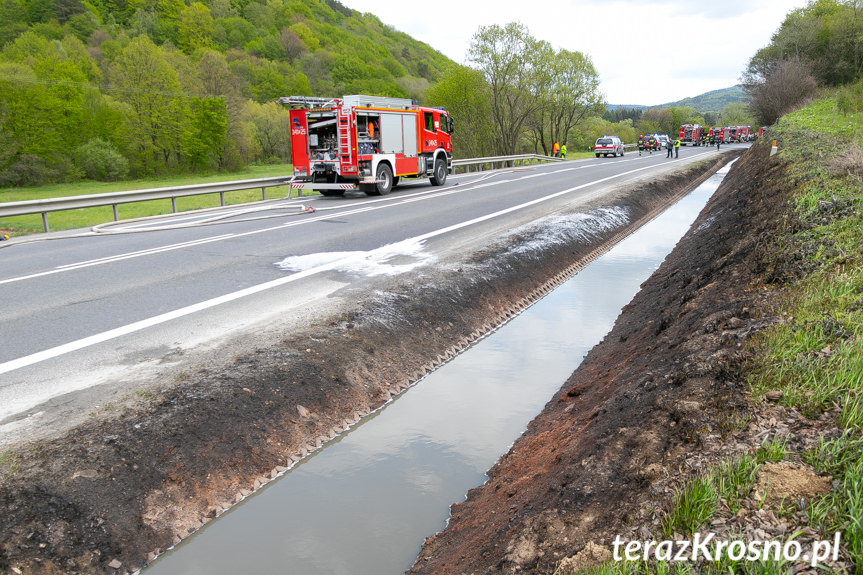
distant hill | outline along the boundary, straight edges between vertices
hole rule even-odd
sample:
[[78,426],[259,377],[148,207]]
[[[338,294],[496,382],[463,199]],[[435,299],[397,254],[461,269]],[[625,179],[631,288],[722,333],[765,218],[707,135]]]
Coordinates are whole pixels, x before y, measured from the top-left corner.
[[624,108],[632,110],[642,110],[650,108],[691,107],[699,112],[720,111],[730,103],[747,101],[747,95],[741,85],[736,85],[732,87],[716,90],[705,93],[695,97],[685,98],[679,101],[662,104],[655,106],[637,105],[625,105],[615,104],[606,106],[610,111],[619,108]]

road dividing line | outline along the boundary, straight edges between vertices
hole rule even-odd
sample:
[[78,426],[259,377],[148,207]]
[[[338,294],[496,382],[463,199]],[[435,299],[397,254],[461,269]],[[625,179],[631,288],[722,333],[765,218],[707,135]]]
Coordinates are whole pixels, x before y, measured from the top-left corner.
[[[253,286],[110,330],[29,355],[0,364],[0,374],[6,373],[139,331],[201,311],[335,269],[351,261],[354,257],[353,255],[281,278]],[[632,174],[657,167],[650,165],[585,183],[562,191],[456,224],[403,240],[403,242],[420,242],[511,213],[528,208],[582,189]],[[365,211],[375,208],[360,209],[350,213]],[[346,215],[340,212],[339,216]]]

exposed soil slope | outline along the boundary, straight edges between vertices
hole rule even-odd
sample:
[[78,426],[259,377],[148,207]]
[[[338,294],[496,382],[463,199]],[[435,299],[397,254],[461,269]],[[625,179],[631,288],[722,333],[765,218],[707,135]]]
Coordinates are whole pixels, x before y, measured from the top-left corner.
[[[527,256],[515,249],[532,238],[529,230],[460,261],[385,281],[351,311],[284,337],[271,345],[218,364],[201,365],[152,383],[149,391],[94,413],[88,422],[63,437],[22,447],[6,455],[0,470],[0,571],[20,573],[119,573],[133,571],[223,511],[403,389],[463,347],[552,288],[736,155],[730,152],[715,160],[680,172],[664,180],[617,191],[610,204],[626,209],[630,224],[585,237],[574,237]],[[608,470],[598,485],[593,478],[555,480],[554,505],[576,505],[569,492],[576,487],[602,493],[604,481],[631,481],[642,458],[635,451],[622,467],[597,454],[596,465]],[[520,497],[505,503],[525,502],[520,515],[528,522],[529,497],[547,497],[549,485],[536,475],[558,457],[546,449],[561,442],[555,440],[537,448],[529,474],[536,484],[518,475],[510,485]],[[608,385],[599,385],[554,404],[551,412],[574,423],[567,429],[578,430],[591,420],[590,409],[612,393]],[[645,377],[636,363],[645,350],[637,331],[614,359],[625,370],[621,377]],[[667,339],[667,325],[675,316],[650,315],[648,331]],[[494,528],[483,550],[507,539],[510,526],[506,521]],[[612,438],[632,450],[643,439],[619,434],[615,428]],[[693,288],[706,280],[695,270],[681,270],[676,277],[696,279]],[[649,443],[660,447],[684,441],[676,436],[667,440],[660,434]],[[648,384],[665,390],[666,372],[656,372]],[[677,432],[697,436],[681,415]],[[457,545],[441,537],[425,554],[434,555],[438,545]],[[716,369],[730,361],[724,357],[706,358]],[[564,411],[575,400],[585,409]],[[653,310],[674,309],[662,300]],[[609,206],[608,196],[592,208]],[[532,433],[533,440],[541,444],[543,436]],[[568,385],[581,389],[580,379]],[[689,328],[701,329],[697,319]]]
[[650,510],[668,505],[675,486],[705,464],[757,444],[758,425],[740,425],[741,421],[758,421],[741,385],[749,336],[780,319],[770,316],[770,303],[776,294],[770,283],[780,271],[767,257],[767,249],[780,233],[788,198],[780,185],[783,166],[769,155],[769,142],[751,148],[735,165],[693,226],[621,314],[610,334],[586,356],[582,364],[508,453],[490,470],[488,483],[470,492],[465,502],[454,505],[447,529],[427,541],[410,574],[415,575],[469,573],[552,573],[560,560],[584,550],[596,555],[594,544],[609,546],[617,535],[646,540],[656,524]]

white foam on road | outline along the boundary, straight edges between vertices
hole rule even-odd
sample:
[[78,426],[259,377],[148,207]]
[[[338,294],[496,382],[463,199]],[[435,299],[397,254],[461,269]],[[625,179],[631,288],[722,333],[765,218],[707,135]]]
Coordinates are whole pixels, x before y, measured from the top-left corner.
[[409,272],[420,266],[431,264],[435,258],[423,250],[425,241],[412,238],[367,251],[327,252],[288,257],[276,264],[283,271],[300,272],[322,266],[330,266],[333,270],[367,277],[384,276],[393,276]]

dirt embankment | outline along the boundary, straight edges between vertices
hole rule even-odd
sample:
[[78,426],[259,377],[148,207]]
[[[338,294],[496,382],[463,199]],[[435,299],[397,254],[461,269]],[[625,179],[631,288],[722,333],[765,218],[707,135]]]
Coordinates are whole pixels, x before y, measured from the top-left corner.
[[[631,225],[559,243],[527,257],[513,249],[531,237],[517,237],[436,271],[434,277],[417,274],[397,278],[362,301],[350,313],[328,319],[252,353],[232,358],[223,365],[204,365],[150,383],[149,391],[95,412],[88,422],[62,437],[6,451],[0,464],[0,573],[121,573],[135,570],[213,518],[400,391],[472,341],[543,294],[732,158],[731,153],[663,179],[619,191],[612,203],[626,210]],[[566,433],[598,434],[586,424],[613,418],[598,411],[591,418],[592,406],[614,412],[613,440],[632,456],[620,470],[597,450],[593,466],[603,465],[605,475],[573,476],[581,459],[565,461],[566,480],[556,479],[551,493],[540,471],[560,464],[565,444],[559,440],[547,441],[542,420],[532,426],[530,448],[519,447],[515,454],[536,450],[536,456],[524,461],[525,472],[505,481],[506,507],[494,521],[479,520],[475,525],[487,534],[481,555],[459,545],[460,553],[483,558],[528,523],[508,522],[514,516],[533,522],[528,512],[550,496],[554,506],[586,505],[572,495],[575,488],[601,494],[613,481],[647,482],[640,465],[654,452],[639,453],[642,433],[620,434],[617,426],[637,428],[618,408],[600,408],[600,399],[613,395],[608,384],[597,383],[595,391],[576,380],[568,385],[577,389],[549,411],[569,422]],[[638,377],[673,409],[676,395],[661,390],[679,388],[684,367],[670,373],[654,367],[650,378],[634,364],[647,349],[642,339],[668,338],[668,324],[676,322],[672,309],[681,296],[650,292],[654,302],[650,318],[635,320],[613,364],[591,367],[595,370],[625,367],[622,377]],[[674,440],[658,435],[649,443],[657,447],[676,443],[678,434],[698,435],[682,414]],[[425,550],[422,565],[432,568],[431,558],[454,542],[442,536]],[[703,272],[687,269],[671,274],[700,286],[706,282]],[[461,505],[456,511],[455,534],[465,526]],[[729,364],[725,357],[705,358],[713,366]],[[700,256],[715,261],[715,248]],[[683,346],[688,336],[680,331],[679,344]],[[578,443],[590,447],[595,438]],[[566,410],[575,401],[580,409]]]
[[780,184],[783,166],[769,155],[769,145],[755,145],[737,162],[696,223],[622,313],[611,332],[588,356],[509,452],[490,470],[488,483],[469,492],[466,501],[453,506],[448,528],[426,542],[410,574],[552,573],[559,561],[586,549],[595,555],[595,543],[609,547],[619,533],[623,539],[649,539],[656,525],[652,510],[666,506],[679,482],[723,456],[757,444],[756,425],[740,424],[754,419],[742,385],[748,337],[776,320],[769,312],[776,293],[770,285],[778,271],[767,256],[768,248],[780,233],[788,198]]

